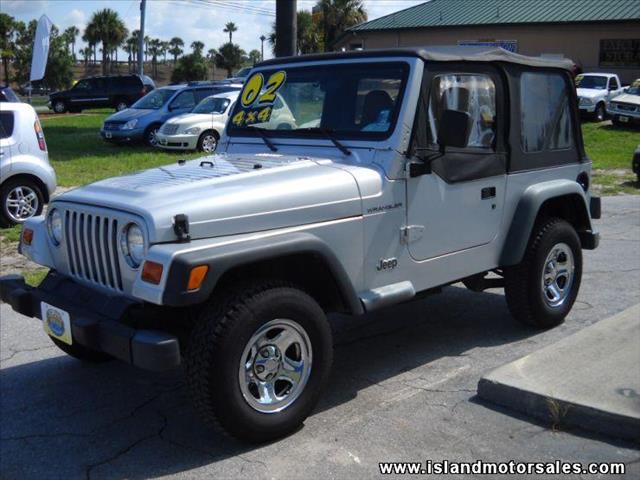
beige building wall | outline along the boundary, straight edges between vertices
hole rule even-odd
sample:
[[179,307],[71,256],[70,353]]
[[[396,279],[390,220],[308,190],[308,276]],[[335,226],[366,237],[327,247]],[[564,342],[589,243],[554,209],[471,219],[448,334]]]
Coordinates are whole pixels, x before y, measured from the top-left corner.
[[605,71],[619,74],[624,84],[640,77],[640,67],[630,67],[618,68],[599,66],[600,39],[640,39],[640,21],[620,23],[545,25],[491,26],[475,27],[450,27],[396,30],[385,32],[365,32],[354,35],[348,35],[335,46],[338,51],[342,47],[349,49],[351,45],[361,43],[364,49],[392,47],[441,45],[457,45],[459,41],[478,40],[517,40],[519,54],[536,56],[543,54],[560,54],[571,59],[582,67],[584,71]]

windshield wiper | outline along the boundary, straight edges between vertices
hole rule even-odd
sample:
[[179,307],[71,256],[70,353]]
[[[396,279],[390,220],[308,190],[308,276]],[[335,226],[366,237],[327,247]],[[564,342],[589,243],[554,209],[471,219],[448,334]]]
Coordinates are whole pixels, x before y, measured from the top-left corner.
[[348,156],[353,153],[339,141],[334,136],[335,131],[333,130],[320,127],[309,127],[311,128],[299,129],[306,132],[318,132],[322,134],[336,146],[344,155]]
[[262,139],[269,149],[273,152],[279,151],[278,150],[278,149],[269,139],[265,133],[266,129],[260,127],[252,126],[245,126],[244,128],[251,131],[255,131]]

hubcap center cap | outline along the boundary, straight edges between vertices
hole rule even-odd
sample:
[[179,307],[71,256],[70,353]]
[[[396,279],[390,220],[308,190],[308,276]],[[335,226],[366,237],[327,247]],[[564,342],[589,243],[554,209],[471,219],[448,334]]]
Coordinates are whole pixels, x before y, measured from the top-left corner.
[[281,356],[277,347],[273,346],[267,346],[261,350],[254,360],[253,369],[257,378],[263,381],[271,379],[280,371],[281,365]]

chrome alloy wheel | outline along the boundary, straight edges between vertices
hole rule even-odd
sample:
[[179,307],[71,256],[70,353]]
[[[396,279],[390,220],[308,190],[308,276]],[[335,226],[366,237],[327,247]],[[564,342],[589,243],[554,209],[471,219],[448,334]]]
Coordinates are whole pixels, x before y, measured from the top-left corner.
[[312,361],[312,352],[311,343],[305,330],[295,321],[284,319],[276,319],[269,322],[256,331],[245,347],[239,366],[239,382],[242,394],[247,403],[255,410],[262,413],[277,413],[291,405],[304,390],[310,376]]
[[216,137],[212,134],[208,134],[203,137],[201,144],[203,152],[211,153],[215,152],[217,146],[217,142]]
[[11,219],[12,220],[17,223],[22,223],[32,216],[38,211],[39,205],[39,199],[37,194],[32,188],[22,185],[24,186],[17,186],[9,192],[6,201],[6,212]]
[[542,289],[543,297],[547,305],[553,308],[560,307],[566,300],[570,294],[574,279],[575,263],[573,253],[570,247],[565,243],[557,243],[550,251],[544,263],[542,278]]

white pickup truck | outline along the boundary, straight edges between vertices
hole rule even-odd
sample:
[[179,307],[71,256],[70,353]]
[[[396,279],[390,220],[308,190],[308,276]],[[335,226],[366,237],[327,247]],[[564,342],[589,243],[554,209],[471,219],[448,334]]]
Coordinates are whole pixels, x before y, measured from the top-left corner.
[[589,115],[595,120],[599,122],[604,120],[606,115],[606,110],[610,100],[625,92],[617,75],[606,73],[586,73],[575,76],[580,113]]

